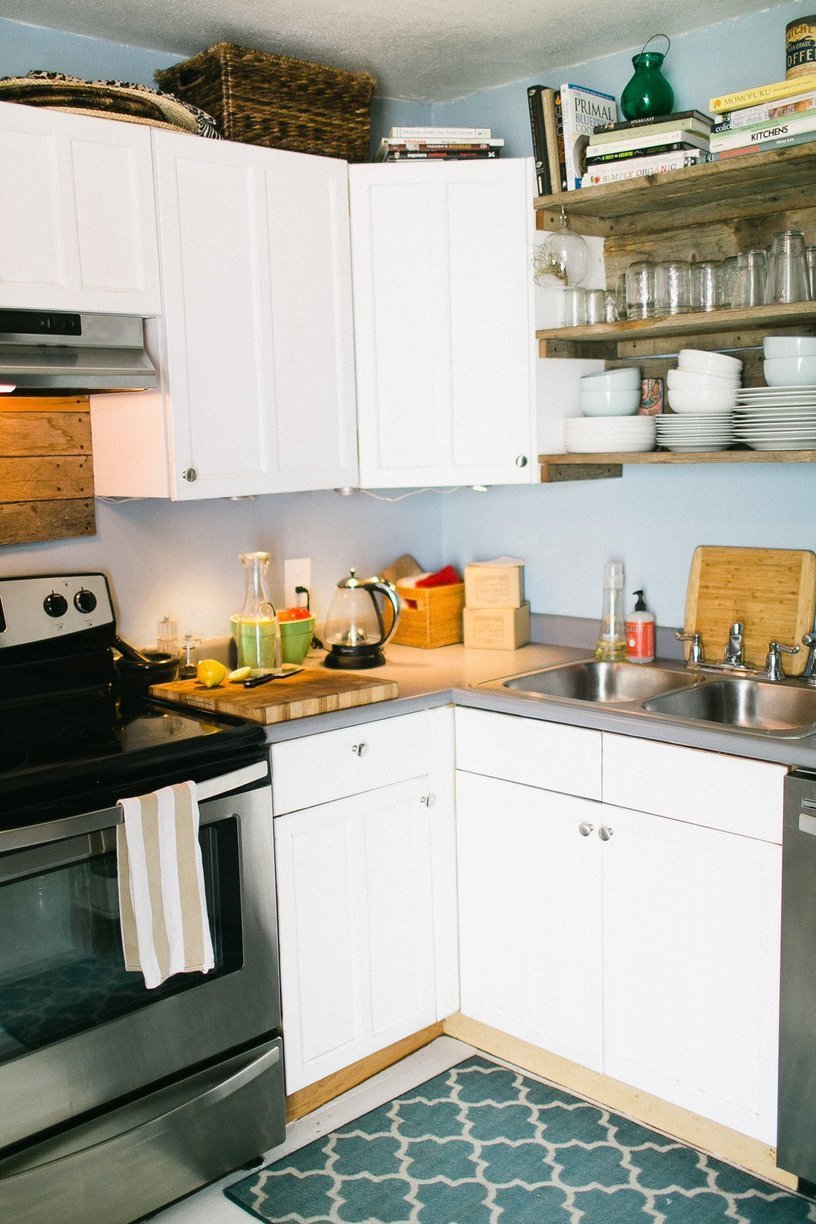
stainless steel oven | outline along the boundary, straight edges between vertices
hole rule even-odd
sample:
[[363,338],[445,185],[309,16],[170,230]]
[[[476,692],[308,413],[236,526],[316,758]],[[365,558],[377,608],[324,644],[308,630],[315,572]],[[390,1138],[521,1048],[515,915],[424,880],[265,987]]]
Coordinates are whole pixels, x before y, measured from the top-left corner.
[[[57,1210],[61,1224],[128,1224],[253,1159],[282,1140],[285,1135],[271,794],[267,748],[261,727],[194,717],[149,701],[124,717],[116,710],[101,739],[96,714],[75,714],[67,730],[61,724],[76,703],[78,670],[71,666],[72,681],[61,694],[41,692],[35,704],[25,694],[0,709],[0,822],[0,1176],[0,1219],[22,1224],[41,1224]],[[115,800],[184,778],[196,782],[206,903],[216,962],[212,972],[177,974],[152,991],[124,967],[119,920],[114,830],[123,817]],[[0,616],[6,623],[21,597],[0,580]],[[45,741],[21,757],[22,727]],[[81,580],[102,600],[102,584]],[[98,705],[103,684],[95,683],[91,705]],[[16,730],[2,739],[10,719]]]

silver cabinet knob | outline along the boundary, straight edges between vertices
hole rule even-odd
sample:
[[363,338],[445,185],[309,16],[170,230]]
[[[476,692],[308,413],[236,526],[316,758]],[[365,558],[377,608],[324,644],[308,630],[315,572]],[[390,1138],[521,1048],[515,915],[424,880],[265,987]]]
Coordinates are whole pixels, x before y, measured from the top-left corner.
[[193,467],[186,469],[182,472],[182,477],[185,481],[194,482],[197,480],[197,470]]
[[352,745],[352,752],[359,757],[361,757],[368,751],[368,746],[366,742],[362,741]]
[[420,801],[422,804],[429,808],[433,807],[435,804],[435,797],[432,793],[428,793],[428,794],[421,796]]
[[610,840],[614,831],[611,826],[601,826],[598,832],[599,837],[605,842]]
[[578,830],[581,836],[586,837],[590,836],[594,829],[594,825],[588,822],[581,822],[578,827]]
[[528,462],[528,457],[524,455],[520,455],[516,457],[515,463],[518,468],[523,468],[527,466]]

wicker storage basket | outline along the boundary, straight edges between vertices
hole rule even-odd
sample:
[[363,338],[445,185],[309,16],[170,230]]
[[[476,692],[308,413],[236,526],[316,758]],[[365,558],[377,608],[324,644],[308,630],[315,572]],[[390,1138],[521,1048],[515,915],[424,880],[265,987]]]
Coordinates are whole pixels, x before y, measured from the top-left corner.
[[463,638],[464,583],[426,588],[417,588],[397,582],[397,589],[403,605],[396,633],[392,641],[397,644],[428,649],[461,642]]
[[229,140],[362,162],[369,160],[370,124],[370,104],[377,80],[366,72],[353,72],[278,55],[256,51],[221,42],[183,62],[155,73],[155,79],[162,89],[205,110],[215,118],[223,137]]

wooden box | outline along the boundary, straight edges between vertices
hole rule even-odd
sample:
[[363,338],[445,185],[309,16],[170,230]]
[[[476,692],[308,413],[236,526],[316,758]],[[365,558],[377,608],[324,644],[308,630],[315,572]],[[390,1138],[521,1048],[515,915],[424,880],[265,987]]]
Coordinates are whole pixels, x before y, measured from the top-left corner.
[[464,583],[425,588],[419,588],[397,582],[397,589],[402,605],[402,609],[396,633],[392,640],[395,644],[430,649],[461,642],[463,638]]
[[183,62],[154,73],[160,88],[214,116],[223,138],[244,143],[363,162],[369,161],[370,107],[376,81],[373,76],[249,49],[222,42]]
[[488,608],[466,608],[464,612],[464,643],[467,648],[506,650],[514,650],[528,643],[530,639],[530,606],[528,602],[523,602],[520,607]]

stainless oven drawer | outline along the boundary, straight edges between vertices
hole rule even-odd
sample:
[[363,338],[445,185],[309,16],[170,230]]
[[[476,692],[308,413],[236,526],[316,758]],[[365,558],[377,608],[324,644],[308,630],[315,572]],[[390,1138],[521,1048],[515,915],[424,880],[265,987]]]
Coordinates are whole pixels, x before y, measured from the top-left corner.
[[284,1100],[281,1040],[275,1039],[250,1050],[38,1144],[0,1162],[0,1220],[23,1224],[40,1224],[52,1218],[64,1224],[128,1224],[260,1156],[285,1138]]

